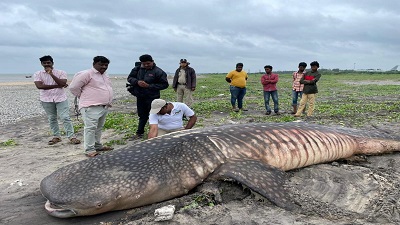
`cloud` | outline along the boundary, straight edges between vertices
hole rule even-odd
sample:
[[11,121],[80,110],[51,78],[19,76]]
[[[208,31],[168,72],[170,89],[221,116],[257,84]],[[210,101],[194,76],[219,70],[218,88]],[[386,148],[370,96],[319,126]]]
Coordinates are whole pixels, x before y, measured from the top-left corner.
[[180,58],[187,58],[198,72],[229,72],[239,60],[245,64],[245,70],[258,71],[266,64],[274,65],[274,70],[295,70],[299,61],[310,62],[317,59],[323,68],[335,68],[350,69],[356,63],[358,68],[374,68],[389,69],[398,63],[400,48],[398,43],[400,14],[397,13],[400,3],[394,0],[383,1],[329,0],[322,2],[315,0],[297,1],[293,0],[279,1],[232,1],[224,0],[202,1],[184,1],[168,0],[140,1],[125,0],[117,1],[65,1],[43,0],[37,1],[3,0],[0,5],[3,10],[0,16],[0,47],[3,67],[0,73],[31,73],[41,68],[38,59],[41,55],[50,54],[55,58],[58,67],[72,73],[91,67],[91,59],[97,55],[104,55],[112,60],[108,72],[128,74],[134,63],[142,53],[152,54],[157,64],[165,70],[170,72],[176,69]]

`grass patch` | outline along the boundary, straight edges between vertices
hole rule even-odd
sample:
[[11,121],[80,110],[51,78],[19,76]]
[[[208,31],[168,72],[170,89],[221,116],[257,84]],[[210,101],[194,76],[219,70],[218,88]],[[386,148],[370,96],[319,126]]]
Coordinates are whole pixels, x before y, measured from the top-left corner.
[[18,144],[14,141],[16,140],[10,139],[7,140],[2,142],[0,142],[0,146],[2,147],[15,146]]
[[212,196],[211,195],[203,194],[196,194],[195,196],[194,194],[193,200],[188,204],[181,208],[180,211],[183,211],[206,206],[212,207],[216,205],[216,203]]

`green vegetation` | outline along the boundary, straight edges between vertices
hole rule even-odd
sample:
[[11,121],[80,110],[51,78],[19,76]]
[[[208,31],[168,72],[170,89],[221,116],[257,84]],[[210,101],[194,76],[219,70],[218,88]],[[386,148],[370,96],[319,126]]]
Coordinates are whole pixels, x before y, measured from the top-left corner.
[[[106,129],[112,129],[118,134],[123,134],[123,137],[120,139],[115,139],[104,144],[106,145],[124,145],[126,144],[128,139],[136,132],[138,124],[138,116],[130,113],[112,112],[107,115],[107,118],[104,127]],[[132,104],[134,103],[129,103]]]
[[[338,124],[356,127],[386,122],[396,123],[400,121],[400,74],[358,74],[354,73],[326,74],[322,72],[322,76],[318,84],[319,92],[317,96],[314,116],[306,120],[322,124]],[[292,110],[291,101],[291,91],[292,79],[291,74],[280,74],[278,86],[280,110],[284,114],[277,116],[273,115],[265,116],[265,112],[262,88],[260,81],[261,74],[249,74],[247,93],[244,100],[245,106],[250,111],[236,113],[231,111],[229,85],[224,79],[225,74],[198,76],[198,84],[194,94],[195,102],[192,106],[198,117],[197,127],[219,125],[228,123],[263,122],[288,122],[298,120],[288,113]],[[121,139],[110,141],[107,145],[125,144],[127,139],[137,130],[138,116],[129,112],[116,111],[109,114],[106,119],[105,129],[113,129],[118,134],[123,134]],[[161,92],[161,98],[171,101],[175,101],[175,92],[170,88]],[[117,104],[124,105],[135,105],[134,98],[120,100]],[[83,125],[75,125],[75,129],[80,129]],[[274,105],[271,99],[270,104]]]
[[9,140],[1,142],[0,141],[0,146],[3,147],[12,146],[16,146],[17,144],[13,139],[9,139]]
[[214,200],[212,195],[202,194],[196,194],[195,196],[194,194],[193,200],[187,205],[186,205],[179,210],[182,211],[193,209],[198,207],[202,207],[207,206],[212,207],[216,205],[215,200]]
[[83,121],[82,123],[78,121],[77,122],[73,120],[74,122],[73,121],[74,132],[76,132],[84,127]]
[[[343,118],[354,119],[354,126],[362,125],[372,119],[378,122],[395,122],[400,120],[400,110],[399,85],[390,84],[396,82],[400,82],[400,74],[322,74],[322,77],[318,84],[319,89],[314,116],[316,122],[323,123],[341,124]],[[236,121],[246,118],[252,118],[252,121],[259,122],[288,122],[298,120],[289,114],[285,113],[280,116],[265,116],[264,102],[260,80],[261,74],[250,74],[245,99],[245,107],[254,111],[243,113],[236,113],[230,112],[230,106],[229,102],[230,96],[228,85],[224,80],[224,74],[218,75],[210,75],[198,79],[198,87],[195,95],[197,100],[193,107],[200,119],[204,119],[222,112],[227,112],[226,118],[221,121],[230,120]],[[280,110],[286,112],[291,112],[291,89],[292,79],[291,74],[281,74],[278,87]],[[384,82],[385,84],[376,82]],[[270,104],[273,104],[271,99]]]

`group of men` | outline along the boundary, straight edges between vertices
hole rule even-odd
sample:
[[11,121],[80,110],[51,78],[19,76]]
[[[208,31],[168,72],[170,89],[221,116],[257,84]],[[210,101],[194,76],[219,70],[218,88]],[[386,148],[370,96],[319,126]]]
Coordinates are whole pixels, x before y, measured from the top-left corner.
[[[128,89],[132,95],[136,96],[137,102],[137,110],[139,118],[139,124],[135,135],[130,140],[138,140],[144,138],[145,125],[149,119],[149,115],[155,110],[151,106],[158,108],[157,103],[161,102],[160,96],[160,91],[165,89],[169,86],[166,73],[161,69],[155,65],[154,61],[150,55],[143,55],[139,57],[140,63],[133,68],[127,79],[130,86]],[[185,97],[186,107],[191,111],[190,107],[193,102],[192,92],[196,89],[196,74],[194,69],[189,66],[190,63],[185,59],[181,59],[179,68],[176,71],[174,77],[172,86],[177,95],[177,101],[182,103]],[[178,129],[175,125],[171,126],[166,126],[162,125],[167,121],[175,121],[174,117],[168,117],[170,114],[173,108],[180,108],[181,105],[172,102],[168,107],[169,112],[165,116],[165,113],[161,114],[162,119],[159,126],[163,128],[169,127],[172,131]],[[157,131],[153,131],[158,127],[158,123],[152,115],[150,122],[151,135],[148,137],[151,138],[157,136]],[[190,114],[181,115],[180,119],[186,117],[193,117],[194,113],[190,113],[187,111],[183,111]],[[173,110],[174,113],[179,112],[175,116],[184,112]],[[160,101],[154,101],[158,98]]]
[[[62,120],[66,135],[71,144],[81,144],[80,140],[76,138],[72,122],[69,115],[69,104],[65,90],[68,86],[70,91],[79,101],[79,111],[82,115],[84,126],[84,145],[85,155],[89,157],[97,156],[100,152],[113,150],[113,148],[101,145],[101,136],[106,117],[113,101],[113,91],[107,71],[110,60],[103,56],[97,56],[93,58],[93,67],[75,74],[70,84],[67,84],[67,72],[54,69],[54,59],[48,55],[40,58],[40,62],[44,69],[34,73],[34,83],[40,91],[40,101],[47,115],[53,137],[47,144],[52,145],[62,141],[57,116]],[[182,129],[190,129],[195,125],[197,118],[190,106],[193,101],[192,94],[196,86],[196,77],[195,70],[188,66],[189,62],[185,59],[180,59],[180,66],[176,71],[173,83],[173,88],[177,93],[178,101],[183,101],[184,96],[188,105],[180,102],[170,102],[160,99],[160,91],[168,88],[167,74],[155,64],[151,55],[146,54],[139,57],[140,64],[133,68],[127,79],[130,85],[129,91],[137,98],[137,111],[139,118],[138,130],[131,140],[143,139],[145,126],[150,117],[150,130],[148,138],[152,138]],[[190,118],[184,128],[183,121],[186,117]]]
[[110,60],[103,56],[96,56],[93,60],[93,67],[89,69],[77,73],[69,85],[67,83],[67,75],[65,71],[54,69],[54,62],[52,57],[48,55],[40,58],[40,62],[44,69],[39,71],[34,74],[34,82],[36,86],[40,91],[40,101],[47,115],[53,137],[47,144],[52,145],[62,141],[57,119],[58,115],[62,121],[66,134],[72,144],[79,144],[82,142],[75,137],[73,125],[69,115],[69,105],[66,93],[64,89],[68,87],[72,94],[79,99],[79,109],[84,122],[84,147],[86,156],[93,157],[99,154],[99,152],[112,150],[113,148],[101,145],[101,135],[108,110],[111,105],[113,98],[113,91],[111,86],[111,82],[106,72]]
[[[304,62],[299,63],[298,69],[299,70],[293,73],[292,96],[292,105],[293,109],[292,113],[296,117],[300,117],[308,102],[307,116],[311,116],[313,114],[315,102],[315,97],[318,92],[317,83],[322,75],[318,72],[319,64],[317,61],[310,62],[311,70],[307,72],[305,70],[308,65]],[[243,69],[243,63],[236,63],[236,69],[228,73],[225,79],[230,85],[231,100],[232,110],[236,112],[243,111],[247,111],[247,109],[243,108],[243,99],[246,93],[246,84],[248,77],[247,73]],[[266,115],[270,115],[272,112],[269,102],[271,97],[275,107],[273,108],[275,115],[279,115],[279,104],[277,86],[279,75],[272,72],[273,68],[271,65],[264,66],[265,74],[261,76],[261,83],[263,87],[263,92]],[[301,98],[300,104],[298,104],[298,99]],[[236,100],[237,102],[237,108],[236,105]]]
[[[113,100],[113,91],[107,71],[110,60],[103,56],[97,56],[93,58],[93,64],[92,68],[76,73],[68,86],[67,81],[67,72],[60,70],[54,69],[54,62],[52,57],[48,55],[40,58],[40,62],[44,69],[34,73],[34,83],[40,91],[40,101],[48,117],[48,120],[53,137],[47,144],[51,145],[61,142],[61,135],[58,123],[57,116],[61,118],[67,137],[72,145],[82,143],[75,135],[73,125],[69,115],[69,105],[65,88],[69,88],[70,92],[79,100],[78,109],[82,116],[84,124],[84,147],[85,155],[89,157],[97,156],[100,152],[113,150],[112,147],[101,145],[101,139],[102,131],[105,121]],[[186,59],[181,59],[172,82],[172,86],[177,95],[177,102],[168,102],[160,98],[160,91],[169,87],[166,73],[156,65],[151,55],[146,54],[139,57],[139,61],[131,71],[127,79],[129,86],[128,91],[136,97],[137,111],[139,119],[137,131],[130,140],[138,140],[143,139],[146,125],[149,120],[149,139],[169,133],[184,129],[192,129],[198,118],[190,107],[193,102],[192,94],[196,87],[196,73]],[[311,71],[305,72],[307,64],[302,61],[299,65],[299,70],[293,74],[293,116],[300,116],[307,102],[309,103],[307,115],[311,117],[314,107],[315,95],[318,91],[316,84],[320,77],[318,70],[319,64],[315,60],[311,64]],[[230,83],[231,103],[233,112],[246,111],[243,105],[243,99],[246,93],[246,84],[248,77],[247,73],[243,70],[243,63],[237,63],[236,69],[228,73],[225,79]],[[278,81],[278,74],[272,73],[273,66],[267,65],[264,68],[266,73],[261,77],[261,84],[263,85],[266,114],[270,115],[272,110],[268,103],[271,96],[273,101],[275,114],[279,114],[278,95],[276,85]],[[301,97],[299,108],[296,100]],[[185,126],[183,120],[188,120]]]

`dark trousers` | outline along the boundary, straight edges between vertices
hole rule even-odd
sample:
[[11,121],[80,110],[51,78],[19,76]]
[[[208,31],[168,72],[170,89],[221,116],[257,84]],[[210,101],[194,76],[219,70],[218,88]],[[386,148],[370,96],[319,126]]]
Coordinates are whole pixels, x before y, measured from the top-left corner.
[[155,99],[151,98],[139,98],[138,96],[137,101],[137,110],[139,118],[139,122],[137,131],[135,132],[138,134],[144,134],[144,129],[149,118],[149,114],[151,107],[151,102]]

